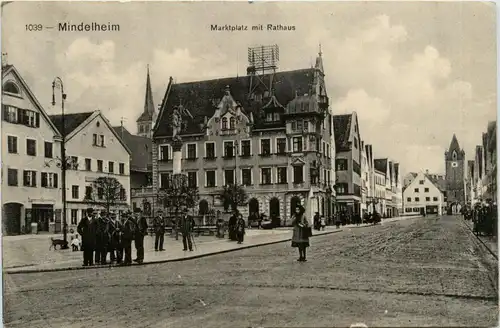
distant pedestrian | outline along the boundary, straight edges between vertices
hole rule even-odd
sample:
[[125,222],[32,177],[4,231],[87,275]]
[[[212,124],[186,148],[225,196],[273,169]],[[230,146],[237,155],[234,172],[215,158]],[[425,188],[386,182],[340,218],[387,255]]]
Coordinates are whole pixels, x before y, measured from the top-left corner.
[[234,209],[232,214],[228,222],[228,229],[229,239],[232,240],[237,240],[236,235],[236,224],[238,219],[239,211],[236,209]]
[[244,241],[245,229],[245,222],[242,215],[240,214],[239,213],[238,218],[236,224],[236,235],[238,242],[238,244],[240,244]]
[[321,230],[323,230],[324,231],[326,227],[326,221],[324,217],[322,216],[320,220]]
[[192,233],[194,229],[194,220],[192,216],[187,215],[187,211],[186,210],[184,214],[181,218],[180,223],[180,230],[182,234],[183,247],[183,251],[187,251],[189,247],[189,251],[193,251],[192,234]]
[[82,237],[83,257],[83,266],[93,266],[93,253],[95,245],[96,231],[96,223],[94,217],[94,210],[91,208],[87,208],[86,212],[86,216],[81,219],[78,225],[77,230],[78,234]]
[[296,207],[296,212],[293,216],[292,222],[293,226],[292,247],[297,247],[299,250],[299,257],[298,261],[304,262],[307,261],[306,256],[306,250],[309,245],[309,238],[311,235],[311,228],[309,223],[305,215],[305,210],[303,206],[300,205]]
[[155,218],[153,222],[153,226],[155,234],[155,251],[164,251],[163,246],[164,242],[165,224],[165,219],[163,218],[163,214],[161,210],[160,210],[158,215],[159,216]]
[[78,251],[80,249],[81,245],[81,243],[78,237],[78,235],[74,235],[74,236],[71,242],[72,250],[73,251]]

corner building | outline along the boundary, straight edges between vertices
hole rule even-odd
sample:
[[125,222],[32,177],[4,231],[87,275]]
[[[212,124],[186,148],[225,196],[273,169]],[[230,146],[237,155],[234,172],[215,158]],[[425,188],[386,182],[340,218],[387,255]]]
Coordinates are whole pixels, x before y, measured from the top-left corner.
[[[332,119],[328,109],[329,103],[325,85],[322,59],[320,53],[313,68],[265,74],[260,76],[252,75],[186,83],[175,84],[171,78],[165,94],[154,130],[153,141],[153,187],[155,192],[165,187],[173,170],[172,128],[170,124],[174,107],[182,111],[182,171],[187,174],[189,183],[199,187],[200,199],[199,208],[209,208],[222,211],[222,205],[217,197],[224,185],[235,184],[244,185],[249,198],[248,205],[238,208],[245,217],[252,211],[280,218],[281,224],[289,224],[292,210],[298,204],[305,205],[306,200],[312,198],[312,210],[329,217],[333,212],[335,171],[334,172],[335,148]],[[154,207],[162,208],[158,201]]]

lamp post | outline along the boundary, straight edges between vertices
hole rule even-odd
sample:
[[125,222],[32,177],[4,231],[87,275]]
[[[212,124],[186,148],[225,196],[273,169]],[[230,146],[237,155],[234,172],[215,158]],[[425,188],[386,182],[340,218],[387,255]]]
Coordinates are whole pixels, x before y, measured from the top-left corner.
[[62,194],[63,210],[62,214],[63,220],[63,238],[65,242],[65,248],[70,248],[67,245],[67,233],[66,200],[66,174],[67,166],[65,144],[65,119],[64,104],[67,96],[64,92],[64,88],[62,79],[60,77],[56,77],[52,83],[52,105],[55,106],[56,105],[55,96],[55,87],[59,88],[61,91],[61,99],[62,121],[62,134],[61,153],[62,187]]

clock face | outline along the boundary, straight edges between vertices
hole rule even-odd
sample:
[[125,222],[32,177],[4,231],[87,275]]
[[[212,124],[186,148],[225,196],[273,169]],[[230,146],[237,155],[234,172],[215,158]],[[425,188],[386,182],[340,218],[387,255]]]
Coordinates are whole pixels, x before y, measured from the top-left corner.
[[456,167],[458,167],[458,163],[454,161],[454,162],[451,163],[451,166],[455,168]]

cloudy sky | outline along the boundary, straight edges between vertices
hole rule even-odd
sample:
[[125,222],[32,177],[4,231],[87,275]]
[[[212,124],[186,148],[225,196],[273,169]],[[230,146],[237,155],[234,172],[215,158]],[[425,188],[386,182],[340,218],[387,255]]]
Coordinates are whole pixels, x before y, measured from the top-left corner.
[[[51,82],[56,75],[63,79],[68,96],[68,112],[76,112],[100,109],[116,126],[124,116],[126,128],[136,132],[135,120],[143,109],[147,63],[150,67],[155,106],[161,102],[170,75],[178,82],[245,74],[247,63],[246,53],[248,46],[278,44],[280,48],[280,71],[311,67],[321,42],[331,107],[335,114],[357,111],[360,119],[360,131],[365,142],[373,144],[376,157],[389,157],[401,162],[404,172],[426,169],[436,172],[444,172],[443,154],[454,132],[471,160],[475,145],[479,143],[488,121],[496,119],[496,61],[495,8],[492,4],[475,2],[437,3],[390,2],[368,3],[165,3],[31,3],[10,3],[3,8],[2,51],[7,53],[8,63],[16,65],[48,113],[58,113],[51,105]],[[33,32],[26,31],[26,25],[36,22],[50,27],[62,22],[82,23],[120,23],[120,32],[60,32],[56,29]],[[269,24],[295,25],[295,31],[255,32],[210,32],[210,24]]]

